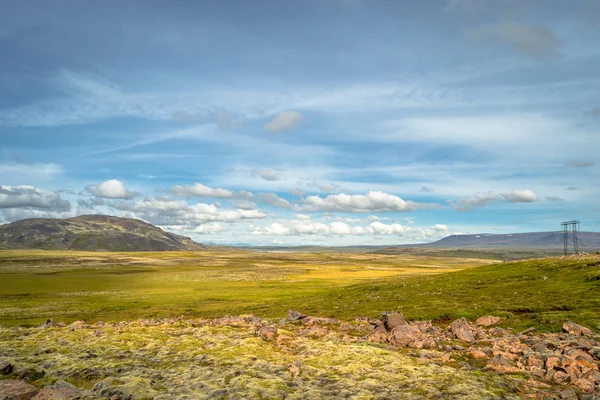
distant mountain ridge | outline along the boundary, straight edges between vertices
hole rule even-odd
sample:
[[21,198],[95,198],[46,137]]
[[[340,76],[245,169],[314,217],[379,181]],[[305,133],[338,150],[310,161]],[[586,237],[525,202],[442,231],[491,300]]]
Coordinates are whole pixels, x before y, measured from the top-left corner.
[[[528,233],[498,234],[486,234],[452,235],[432,243],[417,245],[419,247],[497,247],[539,249],[537,248],[551,249],[562,249],[564,245],[564,241],[563,232],[530,232]],[[580,251],[595,251],[600,250],[600,232],[577,232],[579,247]],[[573,235],[569,232],[568,243],[571,252],[573,248]],[[411,247],[417,247],[412,244]]]
[[0,226],[0,249],[36,249],[59,250],[110,251],[191,251],[206,250],[208,246],[197,243],[190,238],[163,231],[164,230],[140,220],[103,215],[85,215],[77,217],[64,219],[43,218],[25,219]]

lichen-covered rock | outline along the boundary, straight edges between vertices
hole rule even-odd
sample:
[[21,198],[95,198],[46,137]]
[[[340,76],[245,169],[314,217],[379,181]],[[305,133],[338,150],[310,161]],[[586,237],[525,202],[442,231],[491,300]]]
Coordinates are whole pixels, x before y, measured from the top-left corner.
[[564,323],[562,328],[564,332],[566,332],[572,335],[581,336],[593,336],[594,332],[590,329],[577,324],[571,321],[568,321]]
[[488,315],[480,317],[476,320],[476,324],[482,326],[490,326],[496,324],[500,321],[500,317],[490,316],[492,315]]
[[0,380],[0,400],[30,400],[37,393],[37,389],[32,385],[28,384],[25,382],[17,380]]
[[452,322],[449,327],[451,333],[457,338],[464,341],[469,342],[473,342],[475,339],[471,328],[468,322],[465,318],[461,318]]
[[91,393],[76,387],[69,383],[62,380],[59,380],[51,385],[45,387],[33,397],[33,400],[77,400],[85,398],[93,398]]
[[402,314],[397,312],[385,312],[382,316],[382,321],[384,325],[388,332],[398,326],[407,324],[407,322]]

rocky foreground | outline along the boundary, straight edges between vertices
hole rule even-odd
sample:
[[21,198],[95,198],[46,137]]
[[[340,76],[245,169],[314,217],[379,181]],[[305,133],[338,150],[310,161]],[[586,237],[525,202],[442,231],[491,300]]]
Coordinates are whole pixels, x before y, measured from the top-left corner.
[[598,399],[600,394],[600,337],[589,329],[570,322],[564,324],[562,334],[538,333],[533,330],[517,333],[511,330],[493,327],[500,319],[488,315],[472,323],[460,318],[444,328],[422,321],[406,322],[401,314],[386,313],[381,320],[358,318],[351,322],[307,316],[291,310],[285,320],[273,322],[250,315],[209,320],[165,319],[93,324],[77,321],[67,326],[50,321],[38,328],[0,328],[0,394],[0,400],[43,399],[274,399],[416,399],[420,398],[459,399],[537,398],[542,399]]

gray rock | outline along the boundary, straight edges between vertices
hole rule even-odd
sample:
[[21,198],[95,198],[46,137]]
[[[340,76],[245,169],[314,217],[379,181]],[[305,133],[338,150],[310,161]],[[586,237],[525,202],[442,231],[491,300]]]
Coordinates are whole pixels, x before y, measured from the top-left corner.
[[0,382],[0,400],[28,400],[32,399],[37,392],[36,388],[32,385],[26,383],[22,381],[14,380],[5,380]]
[[289,310],[287,313],[286,320],[291,322],[300,320],[306,318],[306,315],[303,314],[295,310]]

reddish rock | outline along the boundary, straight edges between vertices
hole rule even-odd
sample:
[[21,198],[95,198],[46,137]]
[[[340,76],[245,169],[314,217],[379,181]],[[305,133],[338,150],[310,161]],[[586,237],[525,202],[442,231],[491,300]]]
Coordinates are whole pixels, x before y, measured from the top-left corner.
[[383,323],[388,332],[398,326],[402,325],[406,325],[407,323],[404,317],[401,313],[395,312],[384,312],[382,318]]
[[270,326],[263,326],[258,329],[257,334],[262,338],[265,340],[270,341],[274,340],[277,332],[277,328]]
[[501,355],[496,355],[486,363],[486,368],[494,370],[500,372],[507,373],[522,372],[522,369],[514,365],[507,359]]
[[476,324],[478,325],[485,326],[490,326],[495,324],[499,322],[501,318],[493,316],[489,315],[488,315],[480,317],[476,320]]
[[468,322],[465,318],[461,318],[456,320],[451,323],[449,328],[451,332],[455,337],[459,339],[470,343],[474,341],[474,336],[471,328]]
[[385,328],[383,323],[379,323],[381,324],[376,325],[371,333],[367,338],[368,341],[379,343],[387,342],[388,338],[388,333],[386,329]]
[[566,332],[572,335],[581,336],[594,336],[594,332],[590,329],[577,324],[571,321],[568,321],[564,323],[562,328],[564,332]]
[[37,389],[32,385],[26,383],[22,381],[14,380],[0,380],[0,399],[19,400],[29,400],[33,398],[37,392]]
[[478,349],[474,348],[470,348],[468,352],[466,353],[469,355],[473,358],[476,359],[487,359],[488,357],[488,355],[484,352]]
[[38,394],[33,397],[33,400],[72,400],[79,399],[87,395],[86,391],[78,388],[62,380],[59,380],[52,385],[44,387]]
[[390,344],[391,343],[398,346],[415,348],[418,349],[436,347],[436,343],[432,336],[420,329],[418,325],[407,324],[397,326],[390,332],[389,337]]

